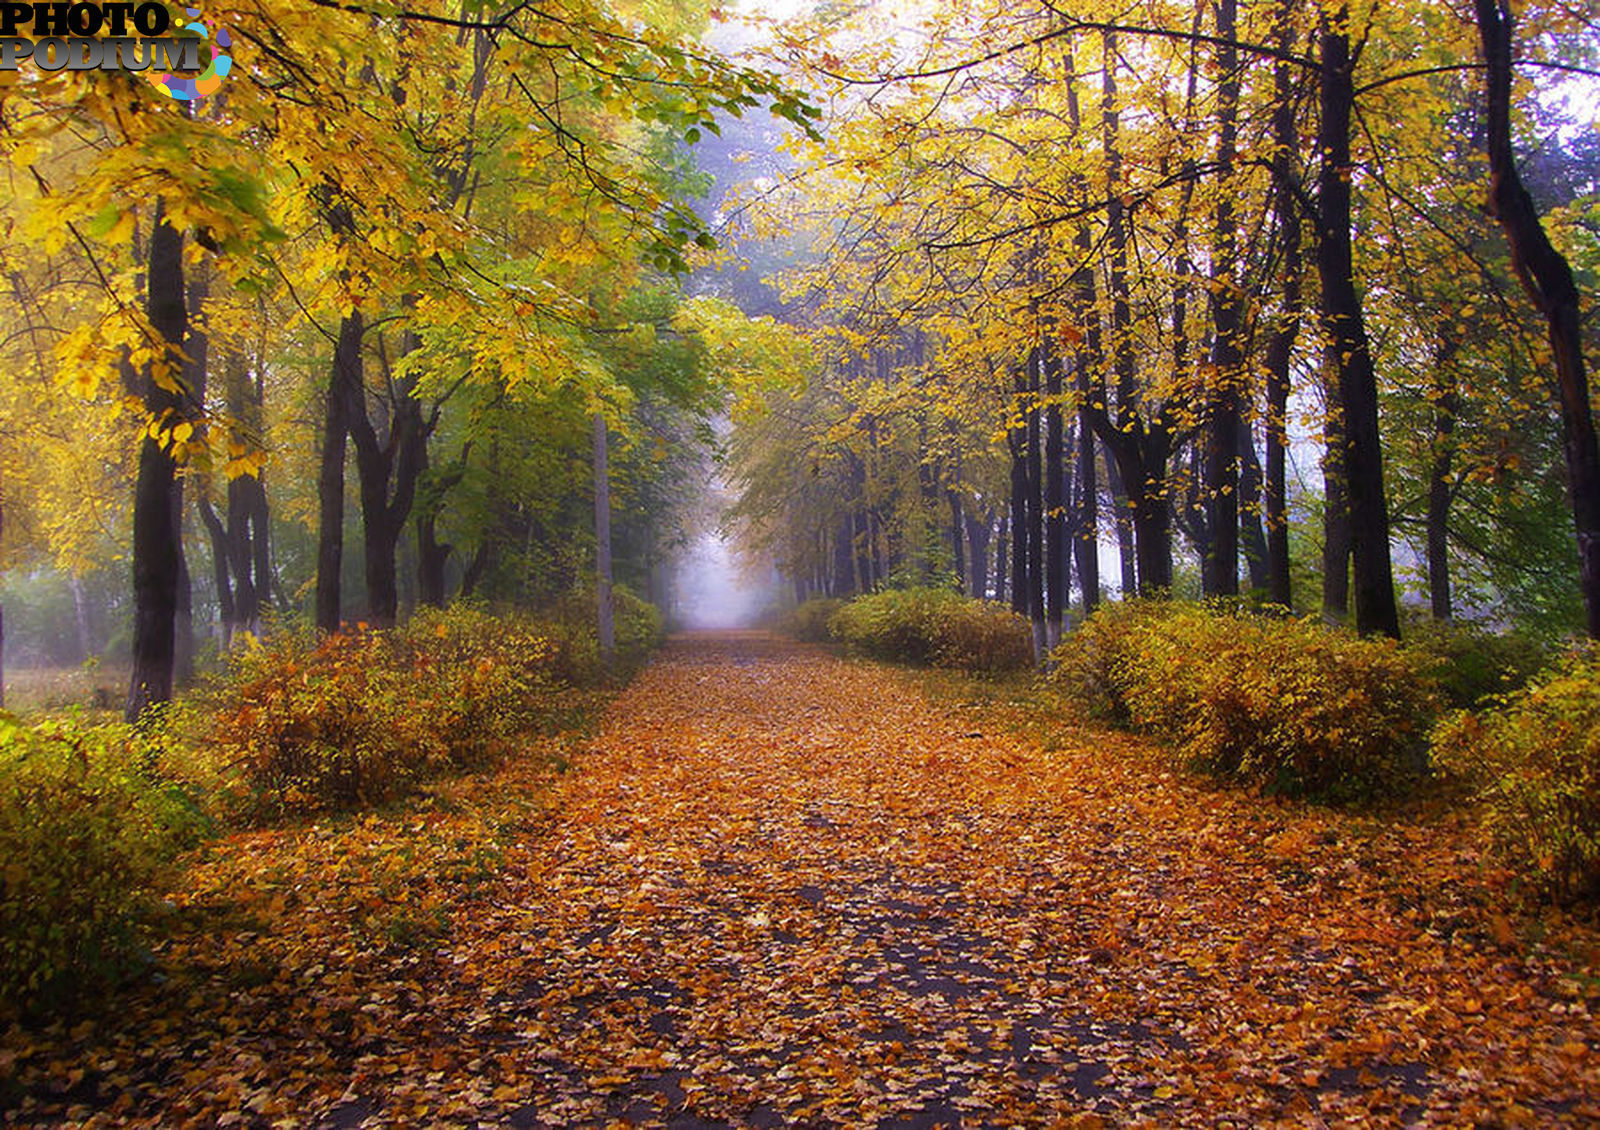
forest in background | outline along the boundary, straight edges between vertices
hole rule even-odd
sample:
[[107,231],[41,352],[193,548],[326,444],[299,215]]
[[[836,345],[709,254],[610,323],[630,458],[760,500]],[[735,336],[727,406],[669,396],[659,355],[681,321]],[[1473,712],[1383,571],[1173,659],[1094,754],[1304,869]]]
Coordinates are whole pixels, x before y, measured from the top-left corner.
[[714,425],[737,390],[787,375],[797,364],[789,338],[709,292],[689,299],[681,281],[716,245],[696,207],[708,184],[690,156],[696,140],[751,112],[809,130],[808,108],[772,74],[694,47],[710,11],[698,4],[578,5],[537,12],[243,4],[207,7],[204,25],[231,31],[232,70],[216,95],[191,103],[169,97],[143,73],[21,69],[8,73],[0,107],[8,240],[0,418],[0,595],[11,658],[59,666],[132,658],[129,718],[188,678],[196,663],[277,621],[390,626],[414,609],[461,597],[544,609],[596,588],[597,515],[609,518],[610,570],[639,597],[665,605],[665,564],[708,524],[703,500],[718,447]]
[[787,165],[746,194],[751,228],[793,249],[782,283],[789,314],[813,330],[819,378],[775,395],[766,414],[735,433],[738,514],[805,595],[849,596],[890,584],[956,583],[971,595],[1003,599],[1033,622],[1039,656],[1059,639],[1065,618],[1092,610],[1103,593],[1246,596],[1397,635],[1401,608],[1560,635],[1596,625],[1594,564],[1576,548],[1594,543],[1593,430],[1582,356],[1594,357],[1600,328],[1589,296],[1600,264],[1600,139],[1595,131],[1595,11],[1575,5],[1441,5],[1219,2],[1203,5],[831,5],[782,30],[776,56],[821,99],[825,140],[796,140]]

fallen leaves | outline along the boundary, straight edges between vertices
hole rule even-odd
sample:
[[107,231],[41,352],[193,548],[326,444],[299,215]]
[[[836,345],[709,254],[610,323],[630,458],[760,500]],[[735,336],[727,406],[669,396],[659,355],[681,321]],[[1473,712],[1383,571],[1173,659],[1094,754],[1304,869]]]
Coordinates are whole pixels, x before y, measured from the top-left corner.
[[1600,1117],[1593,971],[1567,954],[1594,951],[1594,931],[1570,920],[1531,929],[1499,903],[1451,827],[1380,825],[1203,788],[1159,772],[1133,739],[1083,731],[1053,751],[914,695],[900,674],[747,635],[680,641],[622,695],[572,774],[553,775],[551,750],[531,749],[496,775],[449,782],[402,809],[231,839],[209,848],[174,894],[174,937],[155,958],[163,982],[132,991],[101,1023],[0,1040],[11,1122],[166,1125],[641,1125],[684,1119],[739,1125],[1217,1124],[1325,1121],[1568,1122]]

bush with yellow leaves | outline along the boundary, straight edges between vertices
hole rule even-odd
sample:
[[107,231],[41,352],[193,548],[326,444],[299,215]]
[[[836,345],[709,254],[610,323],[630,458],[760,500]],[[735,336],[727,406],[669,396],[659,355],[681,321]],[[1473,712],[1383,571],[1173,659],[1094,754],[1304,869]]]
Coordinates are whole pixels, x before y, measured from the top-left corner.
[[222,757],[243,769],[243,794],[233,798],[253,818],[382,802],[407,792],[428,778],[485,764],[518,734],[539,728],[555,715],[561,684],[555,672],[560,651],[546,627],[532,618],[459,605],[443,611],[425,610],[402,628],[389,631],[359,630],[323,637],[286,631],[235,656],[228,676],[219,687],[215,740]]
[[1360,639],[1312,620],[1265,615],[1236,604],[1191,604],[1139,601],[1105,608],[1065,641],[1053,656],[1056,683],[1091,710],[1155,735],[1170,745],[1188,767],[1269,791],[1333,801],[1358,800],[1394,790],[1423,770],[1426,729],[1437,708],[1437,697],[1424,660],[1388,640]]
[[138,729],[122,724],[92,724],[72,716],[31,724],[0,711],[0,1009],[40,1012],[56,1009],[74,997],[103,988],[138,962],[142,929],[155,892],[179,850],[197,841],[207,825],[187,784],[168,777],[160,756],[166,724],[153,717]]
[[1591,648],[1572,654],[1532,680],[1525,688],[1496,698],[1478,712],[1457,712],[1440,723],[1434,734],[1434,759],[1440,767],[1467,782],[1482,805],[1485,827],[1501,855],[1537,887],[1560,899],[1600,896],[1600,654]]
[[1017,670],[1033,663],[1031,631],[1026,621],[1009,610],[988,602],[969,599],[950,589],[930,587],[897,588],[861,596],[840,607],[829,620],[829,632],[853,650],[878,659],[984,671]]

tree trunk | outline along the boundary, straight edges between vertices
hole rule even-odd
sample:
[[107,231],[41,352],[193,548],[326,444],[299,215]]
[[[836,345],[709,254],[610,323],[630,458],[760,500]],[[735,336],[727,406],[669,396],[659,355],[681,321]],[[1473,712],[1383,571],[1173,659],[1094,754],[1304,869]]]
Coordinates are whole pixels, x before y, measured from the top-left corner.
[[1100,601],[1098,549],[1098,490],[1094,435],[1086,413],[1079,412],[1079,465],[1077,492],[1077,512],[1075,518],[1075,550],[1084,617],[1091,615]]
[[1014,428],[1008,430],[1007,441],[1011,456],[1010,524],[1011,536],[1010,606],[1014,612],[1025,617],[1029,615],[1029,587],[1027,569],[1029,557],[1029,524],[1027,512],[1027,498],[1028,492],[1026,426],[1020,429]]
[[1063,491],[1065,484],[1062,396],[1062,365],[1053,341],[1047,336],[1041,350],[1046,396],[1043,476],[1044,480],[1045,586],[1047,601],[1044,618],[1046,650],[1053,650],[1060,640],[1067,598],[1068,570],[1066,506]]
[[1108,459],[1106,464],[1108,483],[1113,502],[1113,521],[1119,550],[1120,596],[1127,600],[1137,593],[1137,562],[1131,505],[1115,459]]
[[1202,561],[1202,589],[1207,596],[1232,596],[1238,594],[1238,465],[1241,387],[1246,379],[1241,336],[1244,318],[1243,297],[1238,276],[1238,228],[1231,185],[1237,146],[1237,118],[1240,84],[1235,38],[1237,17],[1237,0],[1218,0],[1216,8],[1219,78],[1217,92],[1218,143],[1216,160],[1218,189],[1214,215],[1214,247],[1211,294],[1215,335],[1212,352],[1215,387],[1211,390],[1204,465],[1205,499],[1209,537],[1208,551]]
[[363,395],[362,355],[363,317],[359,310],[353,310],[342,319],[324,409],[319,477],[319,531],[316,590],[316,624],[321,631],[332,634],[340,631],[344,504],[344,468],[348,429],[347,404]]
[[1268,553],[1266,536],[1261,519],[1262,468],[1254,446],[1253,428],[1241,427],[1238,432],[1240,468],[1239,473],[1239,491],[1241,503],[1239,518],[1241,543],[1247,564],[1250,587],[1254,590],[1265,590],[1268,585],[1267,561]]
[[1035,349],[1026,367],[1029,405],[1025,420],[1028,547],[1026,567],[1027,595],[1027,613],[1032,624],[1035,660],[1042,661],[1046,650],[1046,638],[1044,596],[1044,538],[1040,394],[1040,351]]
[[957,590],[965,593],[967,586],[966,554],[964,550],[963,539],[964,526],[962,501],[959,492],[954,489],[947,489],[946,494],[947,503],[950,513],[950,541],[953,552],[953,561]]
[[[1296,74],[1291,63],[1282,60],[1274,66],[1274,98],[1273,131],[1276,213],[1282,252],[1282,277],[1281,310],[1267,347],[1264,363],[1266,386],[1266,456],[1264,509],[1266,519],[1268,600],[1285,608],[1292,608],[1286,466],[1288,443],[1287,408],[1290,390],[1290,366],[1301,317],[1303,264],[1299,207],[1289,186],[1297,182],[1295,163],[1298,141],[1294,91]],[[1282,0],[1276,34],[1277,47],[1286,53],[1293,44],[1294,0]]]
[[[1322,615],[1329,622],[1344,622],[1348,616],[1351,543],[1345,465],[1347,453],[1340,410],[1334,393],[1329,389],[1322,468],[1324,484],[1324,522]],[[1331,359],[1324,363],[1330,368],[1334,363]]]
[[[133,585],[134,613],[133,666],[124,716],[135,722],[152,706],[170,700],[173,689],[175,634],[180,566],[177,530],[175,463],[169,450],[147,434],[141,445],[133,515]],[[159,363],[168,374],[160,380],[153,370],[141,374],[144,407],[152,419],[171,427],[182,408],[182,398],[175,389],[182,372],[181,353],[187,322],[182,263],[182,234],[165,220],[162,206],[158,204],[151,241],[147,289],[147,316],[168,351]]]
[[1008,545],[1010,518],[1006,510],[1001,510],[998,520],[993,576],[994,580],[994,600],[1005,603],[1008,598],[1007,578],[1010,558]]
[[196,506],[207,534],[211,550],[214,582],[218,602],[219,618],[217,637],[219,645],[224,652],[229,649],[237,616],[231,580],[228,532],[209,499],[200,493],[196,499]]
[[597,581],[597,627],[600,653],[605,667],[610,668],[615,658],[615,641],[612,592],[611,526],[607,428],[603,415],[597,412],[593,418],[593,462]]
[[987,597],[989,552],[992,536],[993,511],[986,510],[981,516],[975,517],[968,508],[962,515],[968,549],[968,582],[966,590],[968,596],[979,599]]
[[1356,629],[1363,635],[1382,633],[1398,639],[1399,625],[1389,545],[1389,526],[1379,428],[1377,384],[1354,277],[1351,241],[1352,165],[1349,144],[1354,62],[1344,25],[1349,13],[1342,5],[1320,33],[1320,150],[1323,162],[1319,177],[1320,234],[1318,252],[1323,318],[1335,371],[1344,432],[1344,474],[1348,499]]
[[1489,207],[1506,235],[1516,272],[1529,296],[1545,318],[1557,379],[1566,469],[1578,549],[1580,577],[1588,635],[1600,639],[1600,448],[1597,444],[1588,379],[1582,353],[1582,328],[1579,293],[1567,260],[1550,243],[1516,165],[1510,131],[1511,64],[1514,18],[1506,0],[1475,0],[1486,65],[1487,145],[1490,170]]

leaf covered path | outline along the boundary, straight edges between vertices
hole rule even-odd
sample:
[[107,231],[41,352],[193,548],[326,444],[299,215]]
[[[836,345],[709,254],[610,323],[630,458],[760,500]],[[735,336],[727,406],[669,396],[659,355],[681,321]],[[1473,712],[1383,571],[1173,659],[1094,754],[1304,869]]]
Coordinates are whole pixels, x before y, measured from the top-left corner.
[[992,712],[924,701],[901,674],[750,634],[681,638],[615,702],[576,770],[548,782],[515,765],[389,817],[229,840],[191,870],[185,913],[210,915],[208,931],[177,939],[160,956],[174,981],[139,994],[121,1018],[40,1039],[10,1033],[2,1048],[21,1122],[67,1117],[158,1123],[355,1126],[359,1124],[957,1126],[1144,1122],[1154,1125],[1442,1121],[1573,1123],[1599,1118],[1594,983],[1571,954],[1593,935],[1559,922],[1541,944],[1500,914],[1468,842],[1446,828],[1376,824],[1209,790],[1163,772],[1129,739],[1076,730],[1050,751],[996,726]]

